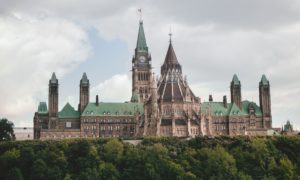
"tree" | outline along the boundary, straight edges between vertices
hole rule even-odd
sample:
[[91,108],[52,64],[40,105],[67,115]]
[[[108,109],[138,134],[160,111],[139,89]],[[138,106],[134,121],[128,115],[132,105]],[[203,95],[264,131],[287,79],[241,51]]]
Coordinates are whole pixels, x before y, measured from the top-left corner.
[[35,180],[44,179],[46,178],[48,172],[48,168],[45,162],[41,159],[37,159],[33,164],[31,174],[32,172],[31,177],[31,179]]
[[99,165],[100,179],[105,179],[103,180],[109,179],[114,180],[118,179],[119,175],[119,172],[112,163],[107,163],[103,162]]
[[123,152],[124,148],[122,143],[118,140],[117,139],[113,139],[109,141],[104,145],[104,150],[105,158],[110,162],[117,162],[121,159]]
[[23,180],[23,177],[21,172],[19,168],[12,168],[9,172],[7,178],[9,180]]
[[20,151],[14,148],[12,149],[7,151],[0,156],[0,179],[4,177],[8,171],[14,167],[16,167],[18,164],[20,156]]
[[6,119],[4,118],[0,120],[0,141],[15,140],[14,129],[13,131],[14,125],[14,124]]

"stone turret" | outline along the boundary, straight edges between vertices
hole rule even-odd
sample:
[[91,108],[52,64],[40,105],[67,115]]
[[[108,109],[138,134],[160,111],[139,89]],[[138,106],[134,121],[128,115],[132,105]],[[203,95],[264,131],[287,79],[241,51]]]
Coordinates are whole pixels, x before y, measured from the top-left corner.
[[230,88],[231,94],[231,103],[235,103],[240,109],[241,107],[241,83],[236,74],[235,73],[231,82]]
[[86,73],[83,73],[83,75],[80,81],[80,94],[79,105],[79,109],[78,109],[81,114],[84,110],[84,109],[89,102],[89,85],[90,87],[89,81],[87,77]]
[[143,25],[143,21],[139,21],[139,26],[137,42],[135,50],[135,53],[132,60],[132,97],[139,96],[138,98],[134,98],[133,100],[138,100],[138,102],[144,102],[148,99],[150,95],[151,77],[151,68],[152,70],[151,63],[151,56],[149,52],[148,51],[148,47],[146,41]]
[[49,97],[48,101],[49,113],[49,117],[57,117],[58,115],[58,99],[59,95],[58,88],[59,87],[58,80],[56,77],[55,73],[53,71],[51,79],[49,81]]

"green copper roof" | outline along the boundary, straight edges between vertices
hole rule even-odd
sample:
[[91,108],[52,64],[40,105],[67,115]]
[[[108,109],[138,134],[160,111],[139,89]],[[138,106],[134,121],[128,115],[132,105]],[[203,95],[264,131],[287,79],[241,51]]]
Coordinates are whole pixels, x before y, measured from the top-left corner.
[[56,77],[55,73],[53,71],[52,76],[50,80],[50,83],[58,83],[58,79]]
[[201,113],[206,113],[207,110],[210,109],[212,113],[213,116],[245,116],[249,114],[249,106],[252,105],[255,111],[255,114],[258,116],[262,116],[262,113],[260,107],[253,102],[247,101],[242,101],[242,106],[241,110],[235,103],[227,103],[227,108],[225,108],[223,102],[205,102],[201,104]]
[[256,115],[261,116],[262,116],[262,112],[260,107],[254,102],[251,102],[247,100],[243,101],[242,102],[242,109],[248,113],[249,106],[252,106],[254,108],[255,112]]
[[133,91],[131,99],[131,102],[139,102],[139,96],[137,92],[135,91]]
[[38,113],[40,114],[44,114],[48,113],[47,106],[46,102],[40,102],[38,108]]
[[248,114],[247,111],[243,111],[243,107],[241,110],[235,103],[231,103],[231,106],[229,106],[230,108],[228,109],[230,109],[228,113],[229,116],[244,116]]
[[68,102],[58,114],[60,119],[61,118],[78,118],[80,117],[80,113],[73,108]]
[[240,83],[240,82],[236,74],[234,74],[232,81],[234,85],[239,85]]
[[137,52],[148,52],[148,48],[146,42],[145,34],[144,33],[143,23],[141,20],[139,24],[139,29],[137,43],[136,48]]
[[263,85],[269,85],[269,82],[264,74],[263,73],[260,83]]
[[145,113],[144,112],[143,104],[141,103],[134,103],[130,102],[126,103],[106,103],[100,102],[98,106],[97,107],[96,103],[89,103],[84,110],[82,114],[82,116],[133,116],[137,111],[141,114]]

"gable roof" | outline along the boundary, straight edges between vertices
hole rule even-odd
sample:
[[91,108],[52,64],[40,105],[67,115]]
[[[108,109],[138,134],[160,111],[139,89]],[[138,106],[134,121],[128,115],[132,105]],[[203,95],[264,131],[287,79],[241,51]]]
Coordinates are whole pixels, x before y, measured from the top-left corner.
[[84,110],[82,114],[82,116],[127,116],[134,116],[136,112],[139,112],[141,114],[145,113],[144,112],[143,103],[128,102],[124,103],[106,103],[100,102],[97,107],[96,103],[89,103]]
[[59,118],[78,118],[80,117],[80,113],[73,108],[68,102],[58,114]]

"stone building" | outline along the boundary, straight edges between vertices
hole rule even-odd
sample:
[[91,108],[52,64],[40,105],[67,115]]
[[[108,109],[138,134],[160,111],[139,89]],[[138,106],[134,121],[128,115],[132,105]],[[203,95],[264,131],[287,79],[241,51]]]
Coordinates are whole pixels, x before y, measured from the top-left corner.
[[61,111],[58,110],[59,92],[59,84],[54,72],[49,82],[49,86],[48,109],[46,102],[41,102],[38,107],[38,111],[34,114],[34,139],[40,139],[94,137],[124,137],[147,136],[167,136],[190,137],[205,135],[211,136],[224,135],[234,136],[237,135],[266,135],[268,130],[272,128],[270,84],[265,75],[263,75],[259,83],[259,106],[254,102],[246,100],[242,100],[241,82],[235,74],[230,84],[231,103],[227,103],[227,97],[223,96],[223,101],[219,102],[213,101],[212,95],[209,96],[209,102],[201,102],[200,98],[195,95],[189,85],[186,76],[183,76],[183,72],[182,67],[178,60],[170,36],[169,46],[162,66],[161,67],[160,77],[156,79],[154,73],[152,73],[151,56],[147,44],[142,21],[140,21],[139,26],[137,42],[132,61],[132,95],[129,102],[113,103],[100,102],[97,95],[94,102],[90,102],[90,85],[86,73],[83,74],[79,84],[79,102],[77,111],[68,103],[63,107]]

